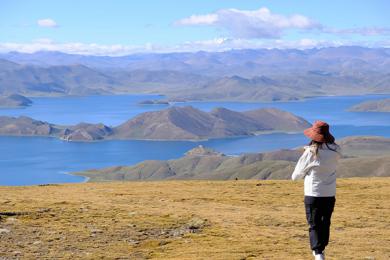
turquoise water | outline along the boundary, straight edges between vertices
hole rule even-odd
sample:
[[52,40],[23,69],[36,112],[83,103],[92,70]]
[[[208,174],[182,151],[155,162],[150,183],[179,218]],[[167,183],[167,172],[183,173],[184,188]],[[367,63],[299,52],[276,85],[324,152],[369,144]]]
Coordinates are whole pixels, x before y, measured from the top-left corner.
[[[280,133],[247,137],[219,139],[199,142],[173,141],[106,141],[89,143],[75,142],[65,142],[55,138],[29,137],[0,137],[0,185],[27,185],[49,183],[82,182],[85,178],[67,174],[68,172],[119,165],[130,165],[148,159],[157,159],[161,160],[179,158],[188,150],[200,144],[210,147],[227,154],[238,154],[248,152],[257,152],[296,147],[305,144],[308,140],[301,134],[284,134]],[[264,107],[274,107],[290,111],[311,121],[321,119],[329,122],[332,126],[332,131],[337,138],[352,135],[377,135],[390,137],[390,113],[358,113],[345,111],[351,106],[362,101],[388,98],[390,95],[369,96],[333,97],[324,97],[295,102],[257,103],[225,102],[194,102],[173,104],[178,106],[189,105],[208,111],[215,107],[224,107],[240,111]],[[163,109],[168,105],[137,105],[138,102],[147,99],[162,98],[158,96],[103,96],[52,98],[33,98],[34,105],[24,109],[0,109],[0,115],[24,115],[58,124],[74,124],[82,121],[95,123],[102,122],[108,125],[117,125],[142,112]]]

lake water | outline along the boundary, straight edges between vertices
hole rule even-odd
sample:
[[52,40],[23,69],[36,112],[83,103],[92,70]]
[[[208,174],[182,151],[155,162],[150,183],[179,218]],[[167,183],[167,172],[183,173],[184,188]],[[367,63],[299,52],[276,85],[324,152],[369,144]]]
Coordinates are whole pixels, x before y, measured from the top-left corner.
[[[200,144],[228,154],[238,154],[248,152],[257,152],[296,147],[307,143],[308,139],[301,134],[281,134],[275,133],[271,134],[248,137],[217,139],[199,142],[177,141],[140,141],[136,140],[120,141],[105,141],[88,143],[78,142],[66,142],[55,138],[33,137],[0,137],[0,185],[26,185],[50,183],[81,182],[85,178],[66,174],[70,172],[119,165],[131,165],[144,160],[155,159],[161,160],[179,158],[187,151]],[[348,107],[363,101],[389,98],[390,95],[371,95],[369,96],[325,97],[309,99],[303,101],[293,102],[259,103],[227,102],[193,102],[172,104],[178,106],[191,105],[203,110],[208,111],[215,107],[224,107],[235,110],[240,111],[266,107],[274,107],[289,111],[303,117],[311,122],[317,119],[325,120],[332,125],[331,130],[337,138],[353,135],[377,135],[390,137],[390,113],[373,113],[347,112]],[[113,127],[143,112],[164,109],[169,105],[139,105],[138,102],[147,99],[158,99],[163,97],[157,96],[127,95],[125,96],[102,96],[51,98],[32,98],[34,105],[24,109],[0,109],[0,115],[16,116],[25,115],[37,119],[59,124],[75,124],[81,122],[104,123]]]

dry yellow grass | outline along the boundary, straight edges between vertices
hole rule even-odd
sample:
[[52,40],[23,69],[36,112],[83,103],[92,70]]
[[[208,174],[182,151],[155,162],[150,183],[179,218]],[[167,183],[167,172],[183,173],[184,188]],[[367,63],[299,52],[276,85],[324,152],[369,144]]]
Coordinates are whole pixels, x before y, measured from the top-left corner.
[[[0,187],[0,259],[143,259],[147,258],[160,259],[312,259],[308,243],[307,228],[303,204],[303,182],[294,183],[289,181],[251,181],[186,181],[91,183],[67,185],[20,187]],[[331,240],[327,250],[327,259],[390,259],[390,178],[338,179],[338,193],[331,231]]]

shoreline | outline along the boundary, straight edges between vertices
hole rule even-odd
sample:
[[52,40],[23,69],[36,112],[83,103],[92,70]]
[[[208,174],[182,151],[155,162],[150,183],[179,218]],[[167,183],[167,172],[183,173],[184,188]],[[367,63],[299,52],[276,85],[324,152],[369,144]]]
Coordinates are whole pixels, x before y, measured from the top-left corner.
[[67,140],[63,138],[51,135],[11,135],[13,134],[7,135],[0,135],[0,137],[15,137],[42,138],[51,138],[56,139],[63,142],[76,143],[91,143],[111,141],[140,141],[173,142],[203,142],[212,140],[233,139],[238,138],[236,139],[262,135],[281,134],[298,134],[302,132],[296,131],[289,131],[285,132],[276,130],[272,131],[257,132],[249,135],[238,135],[234,136],[216,137],[196,139],[151,139],[143,138],[145,139],[139,138],[132,139],[116,138],[110,138],[95,140]]
[[[64,172],[61,174],[73,176],[82,177],[84,178],[84,180],[80,182],[68,182],[71,183],[88,183],[90,179],[90,177],[85,176],[81,175],[77,175],[73,173],[69,172]],[[55,183],[58,184],[66,184],[64,183]]]
[[[293,102],[299,102],[303,100],[318,98],[335,97],[350,97],[373,96],[381,96],[390,95],[390,93],[362,93],[364,94],[342,95],[344,94],[339,95],[335,94],[325,95],[306,96],[293,100],[279,100],[271,101],[273,100],[267,101],[257,100],[251,101],[253,100],[243,100],[221,99],[211,99],[195,100],[197,99],[192,100],[190,99],[181,101],[167,100],[171,103],[178,103],[201,102],[226,102],[249,103],[270,103]],[[158,93],[129,92],[131,93],[106,94],[84,95],[25,95],[26,97],[31,98],[76,98],[89,97],[112,96],[138,96],[142,95],[147,96],[157,96],[163,98],[169,98],[166,94]],[[142,105],[148,105],[147,103]],[[23,108],[30,107],[27,106]]]

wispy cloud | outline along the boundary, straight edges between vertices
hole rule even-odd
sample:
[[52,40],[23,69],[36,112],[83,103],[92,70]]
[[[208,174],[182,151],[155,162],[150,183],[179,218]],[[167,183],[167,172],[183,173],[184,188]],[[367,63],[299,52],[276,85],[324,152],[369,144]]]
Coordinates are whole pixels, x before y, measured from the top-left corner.
[[37,22],[37,24],[41,27],[46,27],[53,28],[58,27],[58,24],[53,19],[49,18],[44,18],[46,19],[39,19]]
[[206,25],[213,26],[224,29],[233,37],[238,38],[245,38],[249,39],[258,38],[280,38],[284,31],[291,29],[311,30],[316,29],[321,29],[322,25],[308,17],[298,14],[288,16],[272,13],[266,6],[256,10],[222,9],[210,14],[200,15],[195,15],[176,21],[175,24],[184,26],[195,25]]
[[350,28],[344,29],[328,28],[324,28],[323,31],[325,33],[341,35],[348,35],[355,34],[365,36],[372,36],[389,35],[390,33],[390,28],[386,27],[362,27],[358,28]]

